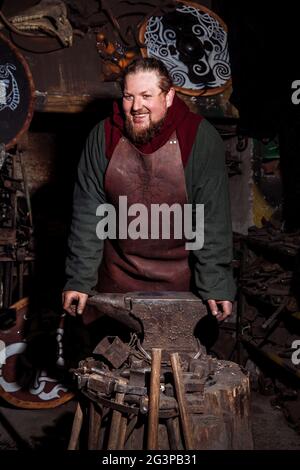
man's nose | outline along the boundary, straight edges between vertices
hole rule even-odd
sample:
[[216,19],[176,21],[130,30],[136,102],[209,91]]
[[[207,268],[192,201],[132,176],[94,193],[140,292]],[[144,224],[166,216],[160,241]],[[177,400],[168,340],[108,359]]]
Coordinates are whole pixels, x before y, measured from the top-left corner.
[[137,111],[141,109],[142,107],[142,98],[140,97],[135,97],[133,100],[132,107],[132,111]]

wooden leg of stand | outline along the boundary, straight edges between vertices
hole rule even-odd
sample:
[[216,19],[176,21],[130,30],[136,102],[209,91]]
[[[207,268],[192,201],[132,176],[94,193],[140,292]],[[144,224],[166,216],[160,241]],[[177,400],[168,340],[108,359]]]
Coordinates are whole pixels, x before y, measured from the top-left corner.
[[[122,413],[116,410],[113,410],[112,415],[109,438],[108,443],[108,450],[117,450],[118,446],[119,436],[119,431],[122,415]],[[119,404],[121,404],[124,402],[124,398],[125,394],[117,392],[115,398],[115,402]],[[118,381],[125,384],[126,382],[122,380]]]
[[169,418],[167,419],[166,420],[166,425],[169,443],[170,449],[173,450],[178,450],[179,448],[177,431],[175,427],[174,418]]
[[88,450],[98,450],[99,448],[99,438],[102,418],[102,414],[99,409],[97,405],[97,404],[92,401],[90,402],[89,425],[88,446]]
[[183,433],[185,445],[186,450],[190,450],[194,449],[192,427],[189,414],[188,412],[186,399],[181,369],[179,361],[179,357],[178,353],[171,353],[170,356],[173,374],[174,381],[176,392]]
[[118,450],[122,450],[124,449],[125,439],[127,427],[127,416],[122,416],[121,418],[119,430],[118,442],[117,446]]
[[76,450],[79,440],[80,433],[83,421],[83,413],[79,402],[77,406],[73,422],[71,434],[69,443],[68,448],[68,450]]
[[127,426],[126,432],[125,441],[124,443],[128,442],[127,441],[130,437],[132,433],[136,427],[138,421],[138,417],[136,415],[131,418],[131,420],[129,417],[129,422]]

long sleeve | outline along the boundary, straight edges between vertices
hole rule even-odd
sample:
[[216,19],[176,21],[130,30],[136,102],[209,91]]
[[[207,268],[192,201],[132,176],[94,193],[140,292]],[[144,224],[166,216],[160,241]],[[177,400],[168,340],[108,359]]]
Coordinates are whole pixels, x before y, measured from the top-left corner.
[[100,219],[96,215],[97,207],[101,204],[105,203],[105,195],[103,187],[104,174],[107,165],[107,161],[105,157],[105,147],[104,126],[102,121],[91,132],[88,138],[79,163],[76,184],[75,182],[73,201],[73,213],[68,242],[68,251],[66,261],[66,282],[64,290],[74,290],[85,293],[90,293],[92,289],[97,283],[97,278],[98,268],[102,259],[103,249],[104,242],[97,237],[96,232],[96,226]]
[[201,249],[192,251],[192,261],[196,291],[203,300],[211,299],[228,300],[233,300],[235,295],[235,285],[233,279],[231,266],[232,256],[232,231],[228,185],[228,181],[223,143],[218,132],[204,119],[200,124],[194,145],[185,170],[186,183],[189,201],[193,204],[204,204],[204,243]]

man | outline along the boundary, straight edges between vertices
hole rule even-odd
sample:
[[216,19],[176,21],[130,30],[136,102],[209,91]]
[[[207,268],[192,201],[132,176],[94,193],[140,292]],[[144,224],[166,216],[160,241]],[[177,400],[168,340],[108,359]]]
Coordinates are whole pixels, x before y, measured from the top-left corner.
[[[232,234],[223,144],[219,135],[211,125],[201,117],[189,111],[188,107],[177,97],[167,70],[161,62],[155,59],[137,59],[128,66],[124,76],[122,108],[115,102],[113,116],[98,124],[92,131],[87,141],[78,169],[78,178],[74,193],[74,207],[66,266],[67,282],[64,289],[63,300],[64,309],[72,315],[83,312],[88,296],[96,285],[98,291],[107,292],[151,291],[193,291],[207,303],[213,315],[222,320],[231,314],[235,291],[230,264],[232,256]],[[204,204],[204,244],[202,248],[189,252],[186,248],[184,236],[180,241],[173,236],[165,240],[160,230],[158,239],[148,238],[132,239],[121,236],[117,239],[100,240],[95,230],[99,221],[97,209],[106,203],[112,204],[120,213],[120,199],[125,196],[130,207],[140,203],[148,210],[156,204],[178,205],[184,209],[184,204]],[[121,230],[122,220],[118,219]]]

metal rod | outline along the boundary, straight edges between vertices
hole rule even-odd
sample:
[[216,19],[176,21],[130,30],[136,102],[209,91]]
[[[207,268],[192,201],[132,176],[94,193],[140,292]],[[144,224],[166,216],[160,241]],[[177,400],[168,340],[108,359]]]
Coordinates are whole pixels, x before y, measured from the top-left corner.
[[300,372],[293,364],[287,363],[285,362],[283,358],[282,358],[276,354],[270,351],[265,351],[260,348],[252,339],[244,338],[242,340],[244,344],[248,345],[252,348],[263,357],[268,359],[273,363],[280,367],[288,373],[297,378],[298,379],[300,379]]
[[194,449],[192,430],[191,422],[190,417],[187,410],[187,406],[181,368],[179,361],[179,357],[178,353],[171,353],[170,356],[175,386],[181,421],[185,446],[186,450],[190,450]]
[[288,302],[288,297],[286,297],[283,301],[278,307],[272,315],[261,325],[262,329],[266,330],[272,326],[274,325],[272,324],[276,321],[280,314],[285,308]]
[[151,373],[150,382],[149,405],[148,432],[147,439],[147,450],[158,450],[158,436],[159,414],[159,408],[160,386],[160,378],[161,360],[162,350],[157,348],[152,348],[152,354]]

